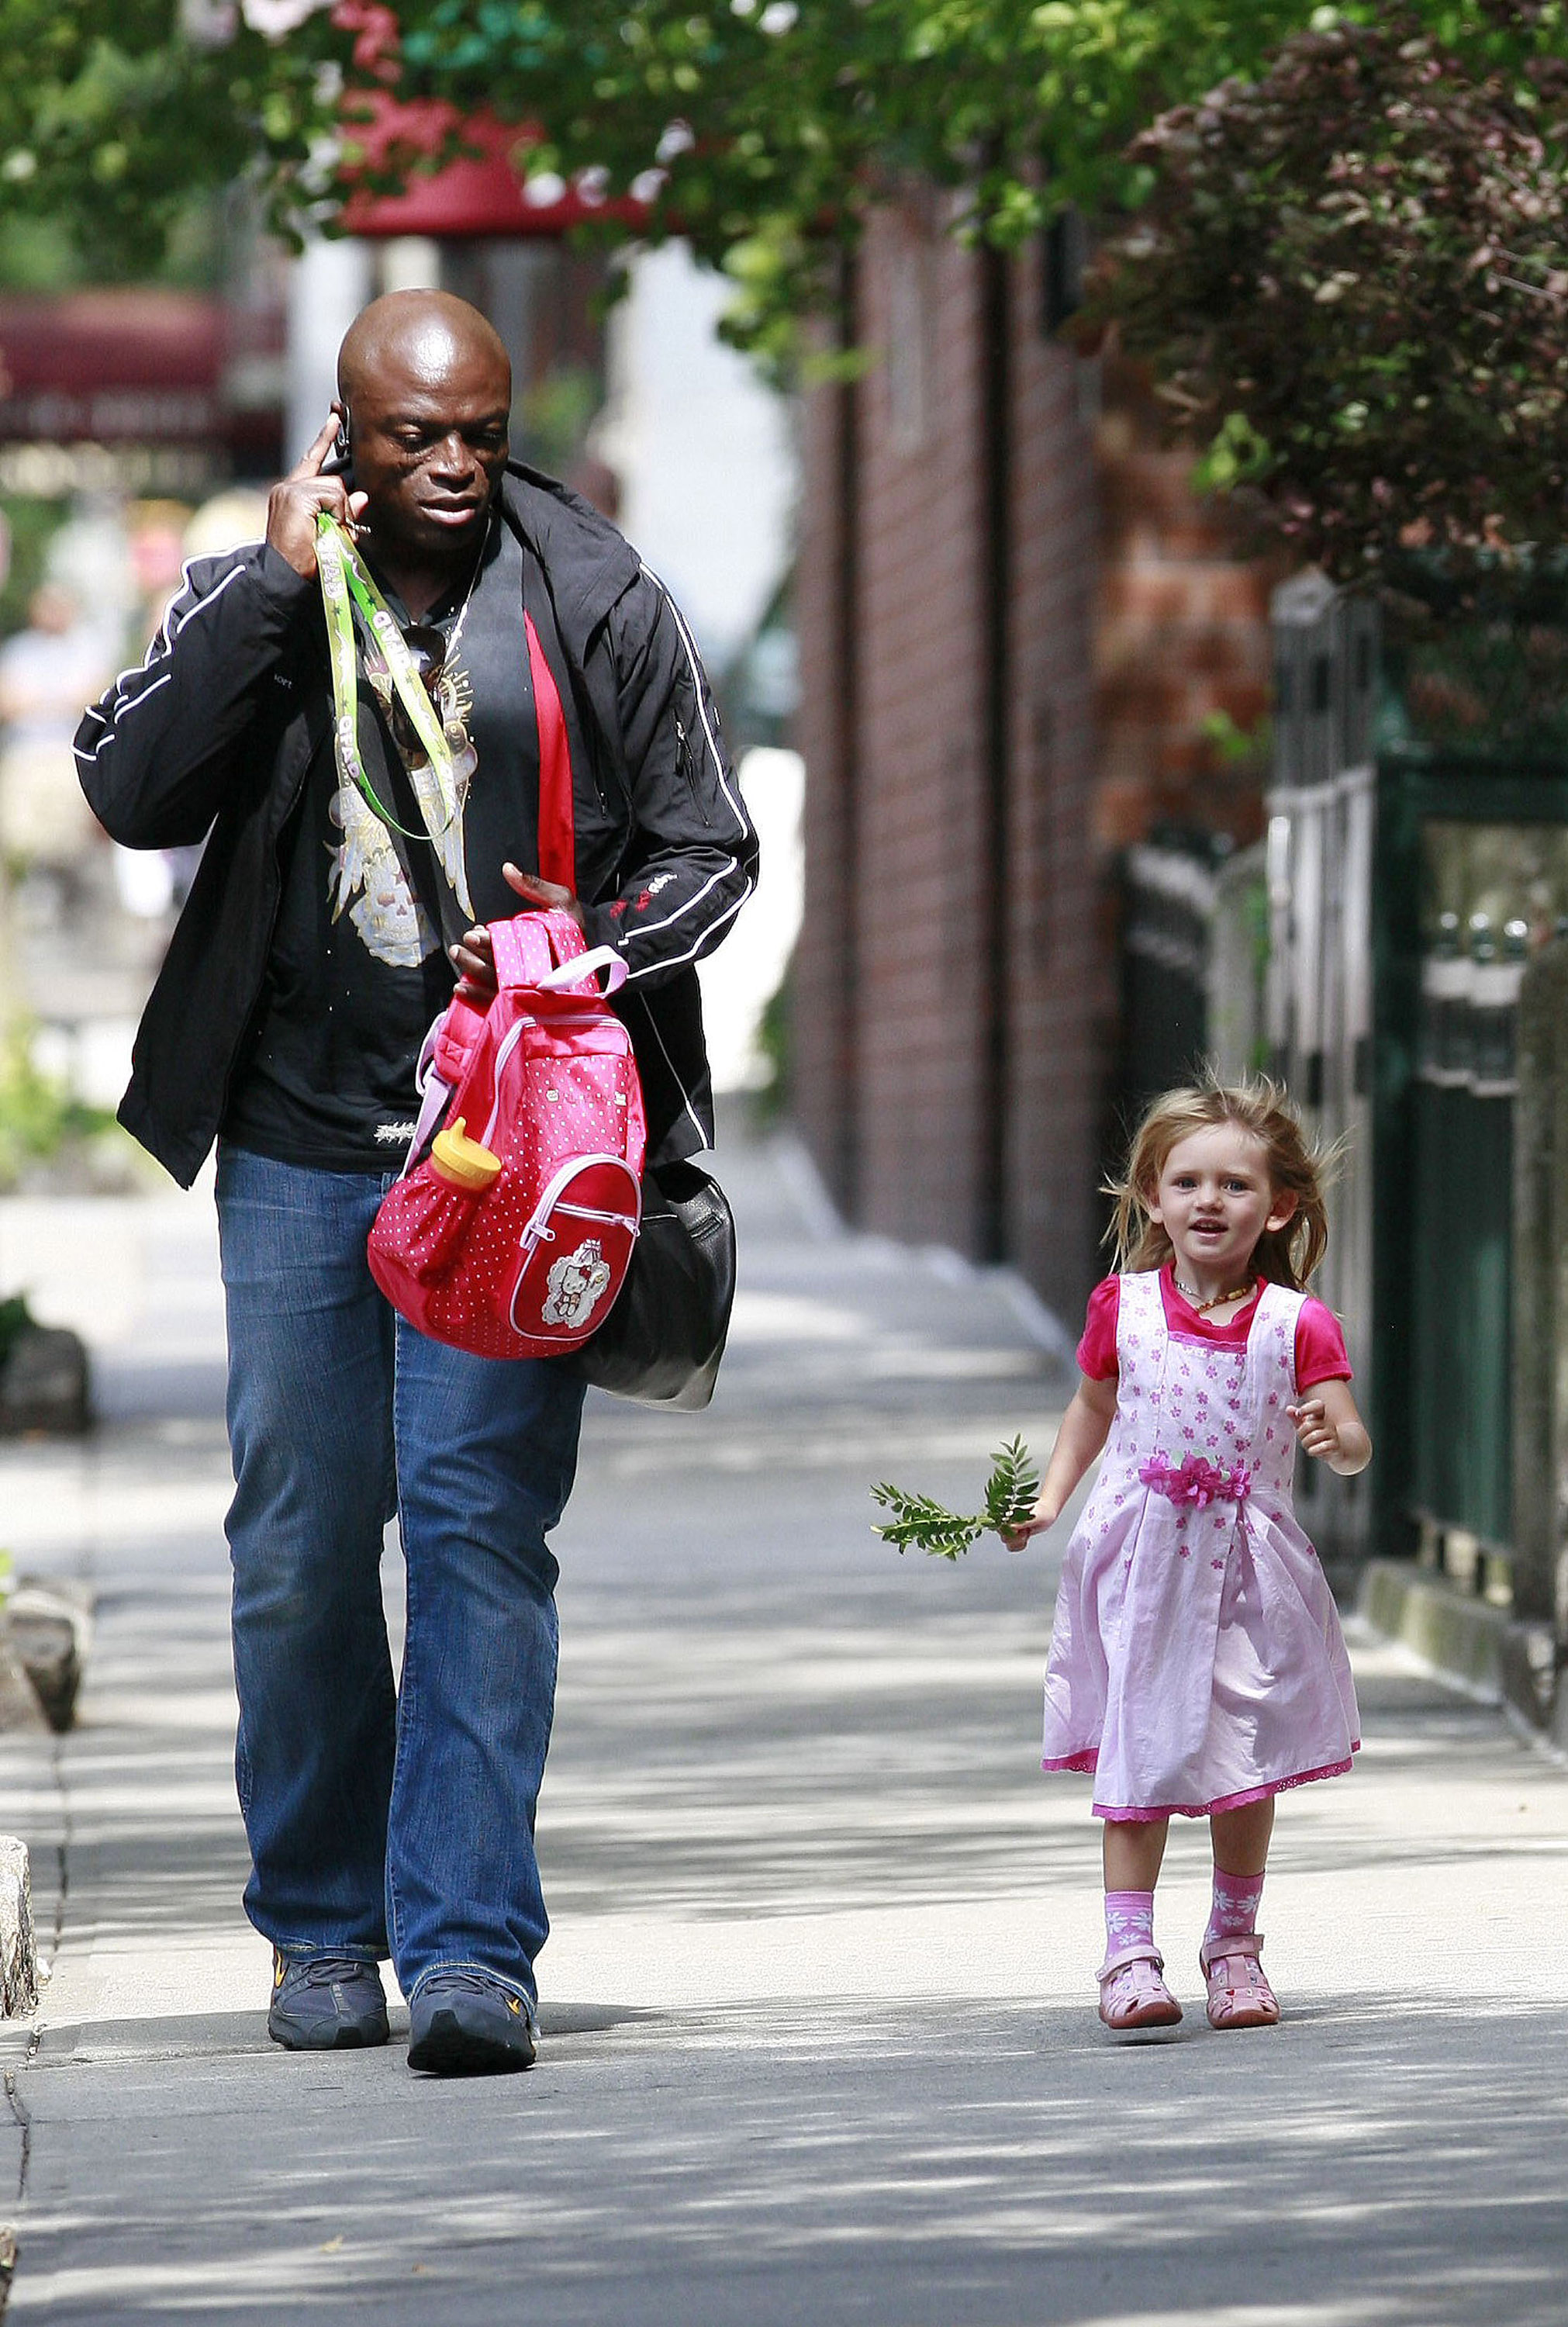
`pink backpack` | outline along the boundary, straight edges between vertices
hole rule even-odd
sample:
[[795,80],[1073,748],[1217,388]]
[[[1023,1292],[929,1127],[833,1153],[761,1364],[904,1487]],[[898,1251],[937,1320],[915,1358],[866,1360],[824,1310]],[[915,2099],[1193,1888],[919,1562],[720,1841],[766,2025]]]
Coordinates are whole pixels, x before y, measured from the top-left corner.
[[[484,1013],[455,999],[432,1029],[419,1062],[422,1107],[404,1173],[382,1201],[368,1243],[369,1265],[378,1285],[403,1316],[430,1337],[483,1357],[556,1356],[577,1348],[602,1323],[624,1281],[640,1222],[640,1176],[647,1135],[639,1083],[627,1033],[603,998],[626,978],[625,963],[609,948],[589,954],[570,915],[533,912],[490,925],[499,991]],[[575,888],[574,819],[569,742],[558,691],[531,617],[524,616],[540,752],[537,867],[546,879]],[[610,973],[606,990],[593,974],[602,966]],[[443,1112],[447,1124],[425,1148]]]
[[[531,912],[490,925],[499,991],[483,1013],[455,998],[430,1033],[420,1064],[421,1111],[405,1172],[383,1200],[369,1238],[369,1262],[378,1285],[402,1315],[431,1338],[481,1356],[509,1359],[560,1355],[575,1349],[602,1322],[622,1285],[639,1231],[646,1126],[638,1074],[626,1030],[609,1007],[595,971],[608,968],[611,989],[625,979],[625,962],[608,947],[586,953],[576,924],[564,912]],[[425,1154],[428,1135],[444,1112],[446,1123]]]

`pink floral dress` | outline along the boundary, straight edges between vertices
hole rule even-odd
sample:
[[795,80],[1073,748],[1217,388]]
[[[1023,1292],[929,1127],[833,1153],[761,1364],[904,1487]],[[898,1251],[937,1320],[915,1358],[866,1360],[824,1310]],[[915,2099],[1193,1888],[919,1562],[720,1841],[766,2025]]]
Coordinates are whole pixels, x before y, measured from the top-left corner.
[[1097,1484],[1066,1553],[1046,1677],[1043,1768],[1092,1771],[1095,1814],[1118,1820],[1207,1815],[1349,1769],[1360,1738],[1353,1684],[1333,1599],[1290,1500],[1296,1438],[1285,1408],[1295,1397],[1295,1328],[1304,1295],[1271,1285],[1263,1291],[1245,1347],[1190,1339],[1168,1327],[1157,1270],[1123,1276],[1117,1301],[1117,1406]]

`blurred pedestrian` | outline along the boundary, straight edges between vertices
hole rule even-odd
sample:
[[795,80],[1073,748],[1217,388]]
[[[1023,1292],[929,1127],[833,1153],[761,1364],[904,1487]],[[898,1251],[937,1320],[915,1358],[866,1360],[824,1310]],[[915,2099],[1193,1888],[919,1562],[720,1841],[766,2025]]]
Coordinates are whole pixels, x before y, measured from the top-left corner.
[[1102,1818],[1107,1951],[1098,1974],[1101,2020],[1115,2032],[1174,2024],[1182,2015],[1153,1941],[1153,1896],[1171,1814],[1209,1818],[1214,1864],[1212,1912],[1200,1950],[1209,2023],[1218,2030],[1274,2024],[1281,2011],[1261,1964],[1256,1920],[1278,1791],[1348,1771],[1359,1740],[1355,1694],[1333,1599],[1291,1501],[1295,1445],[1345,1475],[1363,1469],[1372,1451],[1349,1389],[1350,1368],[1338,1321],[1304,1290],[1328,1242],[1321,1170],[1277,1087],[1262,1080],[1234,1089],[1211,1081],[1164,1094],[1144,1115],[1117,1196],[1114,1231],[1120,1270],[1095,1288],[1078,1354],[1082,1378],[1058,1435],[1031,1523],[1007,1537],[1013,1547],[1054,1522],[1102,1447],[1106,1458],[1065,1556],[1047,1671],[1044,1768],[1093,1772],[1095,1814]]
[[100,839],[77,780],[72,745],[82,702],[100,689],[112,668],[101,626],[85,621],[76,597],[63,584],[47,581],[28,600],[28,624],[0,647],[0,852],[12,870],[48,889],[52,913],[58,918],[76,893],[83,855]]
[[[426,1340],[392,1313],[369,1275],[365,1237],[413,1135],[419,1044],[461,971],[471,999],[495,991],[486,928],[527,903],[563,910],[629,963],[623,1006],[639,1061],[653,1165],[711,1144],[712,1118],[694,962],[721,939],[751,889],[755,844],[720,744],[713,701],[681,616],[615,528],[556,481],[508,463],[510,369],[501,341],[476,310],[441,294],[403,292],[373,303],[340,351],[341,403],[270,500],[266,543],[193,564],[147,659],[86,717],[78,743],[86,789],[109,830],[135,846],[210,840],[143,1024],[121,1119],[187,1184],[219,1136],[218,1197],[229,1325],[238,1786],[254,1863],[245,1903],[275,1952],[269,2032],[289,2048],[378,2044],[388,2035],[378,1961],[390,1953],[411,2010],[410,2065],[446,2073],[526,2068],[534,2057],[537,1956],[547,1929],[533,1839],[556,1677],[555,1563],[546,1545],[574,1481],[583,1386],[556,1364],[480,1359]],[[384,685],[387,665],[362,623],[353,751],[336,730],[316,547],[322,513],[352,530],[443,722],[458,788],[454,810],[419,833],[423,747]],[[529,642],[549,663],[569,733],[576,891],[537,878],[540,751]],[[383,1526],[397,1512],[407,1568],[407,1631],[400,1688],[395,1692],[379,1580]]]

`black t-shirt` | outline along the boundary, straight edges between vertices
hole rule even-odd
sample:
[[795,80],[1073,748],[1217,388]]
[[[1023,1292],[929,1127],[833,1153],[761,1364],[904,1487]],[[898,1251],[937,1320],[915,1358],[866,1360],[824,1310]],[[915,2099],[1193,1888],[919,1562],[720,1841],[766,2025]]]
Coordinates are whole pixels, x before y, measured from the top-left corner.
[[[230,1091],[221,1132],[228,1141],[279,1160],[333,1172],[379,1173],[402,1166],[418,1107],[413,1075],[425,1031],[449,998],[454,977],[444,944],[473,921],[502,919],[523,908],[500,874],[504,860],[532,870],[537,863],[538,740],[523,618],[525,589],[553,664],[558,654],[537,568],[518,536],[497,512],[470,593],[466,581],[420,619],[454,640],[436,698],[450,727],[460,719],[472,750],[458,753],[460,819],[443,845],[394,836],[356,790],[341,786],[329,740],[311,767],[284,849],[281,899],[265,986],[249,1047]],[[362,760],[377,795],[412,832],[421,828],[418,803],[361,659],[359,728]],[[387,591],[391,611],[406,624],[406,611]]]

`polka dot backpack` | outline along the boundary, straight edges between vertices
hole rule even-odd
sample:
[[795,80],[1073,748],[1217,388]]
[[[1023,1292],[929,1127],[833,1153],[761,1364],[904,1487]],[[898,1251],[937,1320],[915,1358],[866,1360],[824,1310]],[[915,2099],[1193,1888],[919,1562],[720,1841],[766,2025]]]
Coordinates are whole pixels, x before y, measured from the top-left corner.
[[499,991],[482,1013],[455,998],[433,1029],[420,1063],[423,1107],[405,1172],[382,1201],[368,1243],[370,1268],[381,1290],[409,1322],[435,1340],[490,1359],[555,1356],[576,1349],[603,1321],[623,1285],[639,1231],[646,1119],[629,1036],[605,998],[625,977],[625,962],[608,947],[586,952],[574,921],[562,912],[537,912],[490,925]]

